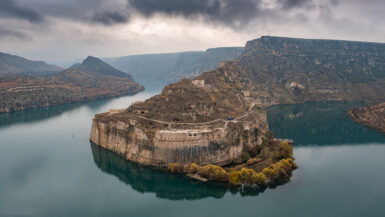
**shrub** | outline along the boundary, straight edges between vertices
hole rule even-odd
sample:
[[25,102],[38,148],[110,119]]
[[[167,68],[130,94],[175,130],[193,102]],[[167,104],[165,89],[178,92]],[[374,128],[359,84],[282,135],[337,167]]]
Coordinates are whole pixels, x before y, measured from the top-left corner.
[[266,185],[267,180],[266,176],[262,173],[258,173],[253,170],[254,169],[242,168],[241,171],[233,171],[229,174],[229,178],[228,180],[230,184],[235,185],[239,185],[243,183],[247,184],[251,184]]
[[292,158],[293,154],[293,147],[286,141],[284,141],[280,143],[280,156],[278,157],[283,158]]
[[252,158],[247,161],[247,165],[252,165],[262,161],[262,159],[260,158]]
[[277,176],[278,172],[276,170],[269,168],[264,168],[262,171],[263,174],[269,179],[275,179]]
[[228,174],[226,170],[225,170],[221,167],[214,165],[206,165],[204,166],[199,168],[198,173],[200,175],[203,177],[210,179],[208,180],[222,181],[227,182],[228,180]]
[[262,185],[266,185],[267,181],[267,177],[262,173],[254,173],[253,176],[253,181],[255,184]]
[[272,180],[275,179],[282,178],[287,179],[290,177],[292,170],[297,168],[297,166],[293,160],[294,159],[288,158],[287,159],[283,159],[276,163],[271,165],[267,168],[264,168],[262,172],[266,177]]
[[180,164],[176,163],[170,163],[168,166],[168,170],[172,173],[183,173],[184,171],[184,166]]
[[240,175],[241,173],[238,171],[234,171],[230,172],[229,176],[228,181],[231,185],[239,185],[241,184]]
[[189,173],[194,173],[192,174],[198,173],[198,172],[200,168],[200,166],[195,163],[191,163],[189,166]]

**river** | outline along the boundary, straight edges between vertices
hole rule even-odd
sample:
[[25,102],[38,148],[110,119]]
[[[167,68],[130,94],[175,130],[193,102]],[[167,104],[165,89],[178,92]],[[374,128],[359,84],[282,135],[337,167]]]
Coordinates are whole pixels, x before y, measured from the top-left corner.
[[287,184],[260,192],[241,191],[227,188],[221,185],[200,183],[184,177],[130,163],[105,150],[90,144],[89,137],[92,117],[97,113],[105,112],[112,108],[126,108],[133,102],[145,99],[160,92],[160,89],[146,91],[135,95],[92,102],[46,108],[0,115],[0,216],[77,217],[106,216],[110,217],[129,216],[167,217],[236,216],[278,216],[353,217],[357,216],[383,217],[385,212],[385,137],[377,132],[352,122],[346,112],[354,104],[328,103],[277,106],[269,109],[268,114],[270,128],[278,138],[289,138],[295,141],[294,153],[299,169],[295,170],[291,181]]

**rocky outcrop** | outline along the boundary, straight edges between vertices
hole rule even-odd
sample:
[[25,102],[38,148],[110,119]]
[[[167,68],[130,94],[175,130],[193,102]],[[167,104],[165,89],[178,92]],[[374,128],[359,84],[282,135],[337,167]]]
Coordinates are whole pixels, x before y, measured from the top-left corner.
[[[223,165],[228,164],[240,158],[244,150],[261,144],[268,128],[265,111],[254,104],[244,96],[244,91],[247,86],[242,87],[243,73],[229,62],[216,70],[204,74],[191,80],[185,79],[177,83],[166,86],[160,94],[145,101],[136,103],[120,113],[113,112],[95,115],[91,132],[91,141],[105,148],[113,151],[121,155],[126,159],[143,164],[164,167],[171,163],[186,164],[190,163]],[[240,73],[229,73],[235,71]]]
[[[266,116],[264,111],[255,111],[237,120],[218,120],[217,123],[206,123],[193,125],[187,124],[186,125],[173,123],[158,123],[154,120],[143,120],[134,116],[129,119],[109,120],[112,116],[117,115],[107,113],[97,115],[93,121],[91,132],[91,141],[105,148],[121,155],[125,159],[147,165],[166,167],[170,163],[176,163],[186,164],[190,163],[223,165],[228,164],[241,157],[242,153],[246,147],[252,147],[256,145],[261,145],[264,134],[268,130]],[[149,125],[154,126],[149,129]]]
[[366,126],[377,130],[385,134],[385,103],[375,105],[362,107],[355,108],[349,111],[349,114],[352,119],[353,120]]

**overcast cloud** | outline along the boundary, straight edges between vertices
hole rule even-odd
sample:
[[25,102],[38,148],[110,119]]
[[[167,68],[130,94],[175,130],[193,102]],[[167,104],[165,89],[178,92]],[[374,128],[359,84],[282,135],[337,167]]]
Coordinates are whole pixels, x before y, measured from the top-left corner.
[[226,46],[242,46],[249,40],[268,34],[282,36],[309,38],[321,38],[385,42],[385,1],[381,0],[182,0],[39,0],[0,0],[0,51],[62,65],[69,64],[88,55],[103,56],[118,56],[143,53],[173,52],[191,50],[203,50],[211,47]]

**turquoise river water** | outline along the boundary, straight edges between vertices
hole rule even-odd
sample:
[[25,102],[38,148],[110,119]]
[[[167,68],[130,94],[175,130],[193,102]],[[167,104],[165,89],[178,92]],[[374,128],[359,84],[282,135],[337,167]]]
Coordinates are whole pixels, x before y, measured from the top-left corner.
[[385,217],[385,137],[379,133],[352,122],[345,112],[355,104],[325,103],[277,106],[268,109],[268,115],[270,128],[278,138],[289,138],[295,141],[294,153],[299,169],[295,170],[291,182],[273,189],[268,189],[262,192],[243,192],[214,184],[205,184],[180,176],[170,175],[165,172],[127,162],[113,154],[90,144],[89,135],[92,119],[95,114],[107,111],[111,108],[127,108],[132,102],[145,99],[160,92],[150,90],[135,95],[80,104],[68,105],[0,115],[0,217],[18,216],[55,217],[88,217],[95,216],[118,217],[122,216],[161,217],[189,217],[218,216],[222,217],[263,216],[297,217],[302,216],[329,217]]

